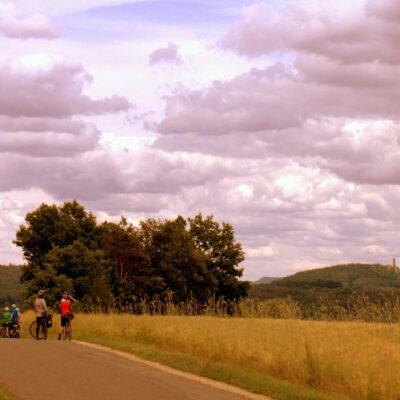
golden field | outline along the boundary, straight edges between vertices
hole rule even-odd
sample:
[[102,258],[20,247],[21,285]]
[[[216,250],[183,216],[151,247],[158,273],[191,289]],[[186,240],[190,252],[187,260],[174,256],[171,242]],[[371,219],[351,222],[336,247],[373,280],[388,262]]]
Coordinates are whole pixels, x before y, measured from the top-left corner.
[[[73,322],[74,338],[110,345],[119,349],[118,343],[134,343],[153,346],[162,351],[177,352],[212,362],[221,363],[273,376],[301,385],[308,386],[327,393],[335,393],[352,399],[375,400],[373,399],[396,400],[400,399],[400,325],[351,322],[335,322],[242,318],[224,318],[201,316],[140,316],[125,314],[79,314]],[[52,330],[52,335],[56,335],[56,326]]]

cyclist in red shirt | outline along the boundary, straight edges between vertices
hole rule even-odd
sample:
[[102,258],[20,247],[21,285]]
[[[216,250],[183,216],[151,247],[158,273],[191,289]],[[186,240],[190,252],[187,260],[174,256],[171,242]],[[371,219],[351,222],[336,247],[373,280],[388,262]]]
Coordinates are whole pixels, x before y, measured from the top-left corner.
[[75,303],[77,300],[75,299],[66,292],[64,292],[60,303],[61,317],[61,325],[59,333],[58,340],[61,340],[61,336],[64,330],[67,323],[67,314],[72,312],[71,311],[71,303]]

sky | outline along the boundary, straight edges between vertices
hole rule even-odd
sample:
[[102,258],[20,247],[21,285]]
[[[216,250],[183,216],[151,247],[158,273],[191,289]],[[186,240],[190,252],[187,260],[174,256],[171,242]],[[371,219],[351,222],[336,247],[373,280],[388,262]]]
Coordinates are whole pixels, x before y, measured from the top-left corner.
[[146,218],[192,217],[199,212],[232,224],[246,254],[243,278],[253,280],[266,276],[284,276],[301,270],[343,263],[361,262],[390,264],[393,257],[400,257],[398,247],[400,188],[400,51],[400,3],[396,0],[341,0],[334,2],[311,0],[221,0],[217,2],[209,0],[71,0],[65,3],[46,0],[0,1],[0,264],[22,263],[22,252],[11,243],[24,216],[44,202],[50,204],[76,199],[100,220],[118,220],[122,214],[135,224]]

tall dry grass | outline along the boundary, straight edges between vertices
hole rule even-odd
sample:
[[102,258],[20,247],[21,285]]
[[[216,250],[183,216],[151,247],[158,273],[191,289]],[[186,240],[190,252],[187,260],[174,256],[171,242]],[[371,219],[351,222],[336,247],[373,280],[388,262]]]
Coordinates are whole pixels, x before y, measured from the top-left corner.
[[74,336],[96,342],[96,338],[107,338],[114,341],[138,343],[155,346],[160,349],[180,352],[211,361],[220,362],[250,369],[327,392],[345,395],[357,400],[398,400],[400,396],[400,325],[350,322],[318,322],[314,321],[242,318],[222,318],[203,316],[138,316],[125,314],[89,315],[78,315],[74,323]]
[[[152,299],[154,300],[138,299],[133,303],[125,306],[119,304],[113,312],[121,311],[127,313],[143,315],[183,315],[190,316],[201,315],[206,316],[254,318],[305,319],[314,320],[337,321],[393,322],[400,322],[400,299],[382,296],[378,301],[372,301],[366,294],[355,294],[341,301],[321,296],[318,300],[310,304],[296,302],[289,297],[266,300],[260,300],[256,298],[244,298],[237,302],[230,302],[223,299],[211,299],[205,304],[190,300],[176,304],[171,300]],[[84,305],[83,312],[101,312],[105,310]],[[111,306],[109,312],[113,311]]]

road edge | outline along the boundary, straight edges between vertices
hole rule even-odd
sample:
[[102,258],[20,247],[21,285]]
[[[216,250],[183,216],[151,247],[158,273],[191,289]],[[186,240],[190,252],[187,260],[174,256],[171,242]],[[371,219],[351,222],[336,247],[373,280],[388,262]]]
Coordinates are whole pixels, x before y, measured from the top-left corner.
[[132,354],[113,349],[108,347],[83,341],[73,340],[73,343],[101,351],[114,354],[132,361],[138,362],[171,374],[177,376],[181,377],[209,386],[244,397],[250,400],[275,400],[270,397],[249,392],[245,390],[229,384],[217,381],[186,372],[181,371],[164,365],[153,361],[146,360]]

